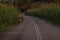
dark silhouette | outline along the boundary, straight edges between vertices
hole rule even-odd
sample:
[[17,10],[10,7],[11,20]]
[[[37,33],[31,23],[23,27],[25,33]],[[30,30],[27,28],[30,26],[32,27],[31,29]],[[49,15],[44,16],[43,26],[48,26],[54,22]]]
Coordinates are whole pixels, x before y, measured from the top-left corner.
[[26,13],[26,9],[25,9],[21,7],[20,10],[21,13]]

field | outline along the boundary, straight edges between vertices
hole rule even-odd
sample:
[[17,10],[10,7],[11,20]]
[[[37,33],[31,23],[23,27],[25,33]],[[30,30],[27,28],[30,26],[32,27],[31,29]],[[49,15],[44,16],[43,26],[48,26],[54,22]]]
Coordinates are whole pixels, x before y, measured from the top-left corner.
[[19,12],[17,9],[18,8],[16,8],[11,5],[6,5],[0,4],[0,32],[2,32],[9,28],[11,25],[14,25],[18,23],[18,17],[20,13]]
[[[43,3],[41,4],[36,7],[37,6],[31,6],[33,7],[29,10],[28,11],[26,14],[26,15],[38,17],[51,22],[55,24],[60,24],[60,5],[55,3],[49,3],[51,4],[45,3]],[[33,8],[34,8],[34,9],[33,10]]]

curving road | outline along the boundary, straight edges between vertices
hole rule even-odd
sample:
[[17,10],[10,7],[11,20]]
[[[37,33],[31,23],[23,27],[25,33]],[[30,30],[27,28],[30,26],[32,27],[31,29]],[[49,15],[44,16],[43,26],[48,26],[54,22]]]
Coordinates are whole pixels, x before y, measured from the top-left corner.
[[20,24],[16,25],[13,27],[9,29],[2,33],[0,33],[0,40],[60,40],[60,28],[59,27],[48,22],[40,19],[38,18],[28,16],[24,16],[24,21]]

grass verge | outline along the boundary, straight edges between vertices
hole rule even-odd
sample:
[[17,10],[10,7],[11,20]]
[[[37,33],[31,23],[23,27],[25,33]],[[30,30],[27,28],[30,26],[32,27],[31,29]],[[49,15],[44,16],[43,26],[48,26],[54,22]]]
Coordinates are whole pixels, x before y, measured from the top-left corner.
[[40,8],[36,10],[29,10],[26,14],[26,15],[33,16],[41,18],[45,20],[47,20],[55,24],[60,24],[60,6],[54,6],[50,4],[51,5],[41,6],[40,7]]
[[11,5],[7,6],[9,5],[0,5],[0,32],[2,32],[9,28],[11,25],[14,25],[18,23],[19,19],[19,14],[20,14],[18,10],[16,9],[18,8],[16,8]]

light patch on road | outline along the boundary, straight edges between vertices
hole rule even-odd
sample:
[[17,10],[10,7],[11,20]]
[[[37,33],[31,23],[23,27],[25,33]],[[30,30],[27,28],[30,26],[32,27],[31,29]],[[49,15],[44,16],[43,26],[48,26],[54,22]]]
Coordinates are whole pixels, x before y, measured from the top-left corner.
[[38,26],[32,18],[32,21],[34,25],[35,30],[36,32],[37,40],[42,40],[42,37],[40,32],[38,28]]

